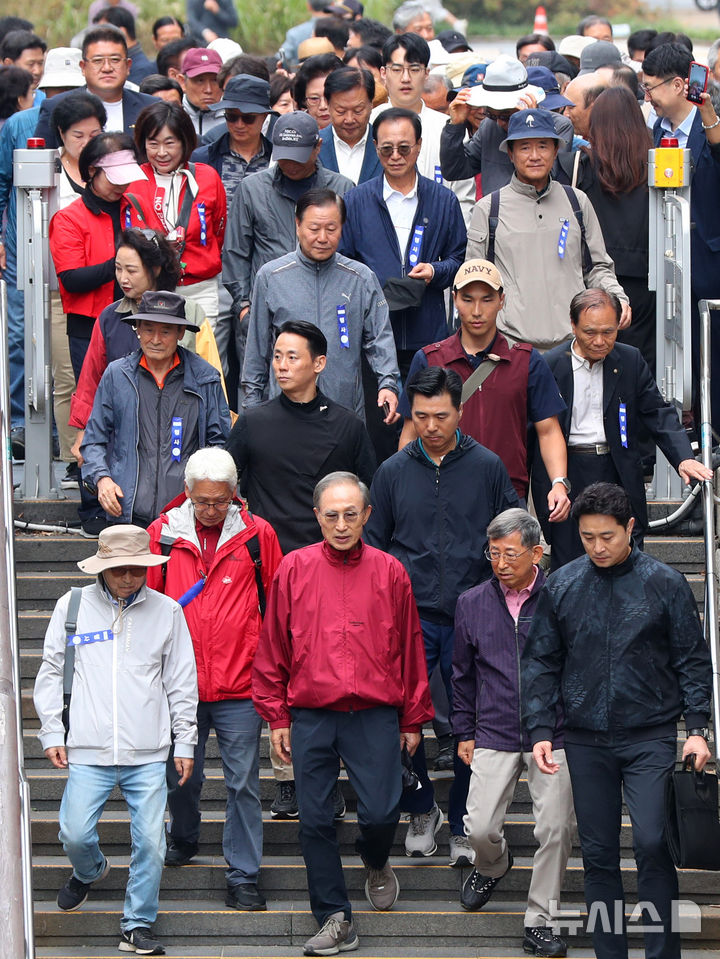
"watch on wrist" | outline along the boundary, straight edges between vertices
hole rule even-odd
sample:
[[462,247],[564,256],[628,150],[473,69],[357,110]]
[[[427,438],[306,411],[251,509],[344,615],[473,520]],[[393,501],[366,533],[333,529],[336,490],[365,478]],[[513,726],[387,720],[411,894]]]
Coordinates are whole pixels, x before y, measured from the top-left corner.
[[561,482],[565,489],[568,494],[571,490],[571,483],[567,477],[555,477],[551,482],[551,487]]
[[708,727],[695,727],[687,730],[687,734],[688,738],[691,736],[699,736],[703,738],[707,741],[709,739],[710,731]]

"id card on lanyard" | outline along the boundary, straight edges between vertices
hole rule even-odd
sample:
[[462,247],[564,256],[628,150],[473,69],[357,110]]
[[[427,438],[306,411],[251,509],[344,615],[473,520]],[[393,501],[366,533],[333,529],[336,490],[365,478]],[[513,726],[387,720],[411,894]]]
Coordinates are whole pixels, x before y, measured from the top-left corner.
[[344,305],[338,305],[336,308],[338,328],[340,347],[349,349],[350,345],[346,313],[347,307]]
[[425,227],[420,225],[415,228],[409,250],[408,257],[408,261],[411,267],[415,267],[419,263],[422,249],[423,236]]
[[174,462],[180,462],[181,458],[183,431],[183,421],[181,417],[173,417],[171,428],[171,457]]

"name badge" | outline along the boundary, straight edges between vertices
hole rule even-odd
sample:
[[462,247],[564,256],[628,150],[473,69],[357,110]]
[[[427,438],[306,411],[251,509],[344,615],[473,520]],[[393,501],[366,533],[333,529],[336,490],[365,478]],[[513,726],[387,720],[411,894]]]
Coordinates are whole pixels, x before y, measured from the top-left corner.
[[200,235],[201,245],[206,246],[207,244],[207,233],[206,212],[205,203],[197,203],[197,209],[200,222]]
[[567,238],[569,230],[569,219],[563,219],[558,240],[558,255],[560,259],[564,259],[566,247]]
[[440,166],[435,164],[434,169],[434,181],[440,185],[444,185],[444,182]]
[[628,447],[627,416],[627,408],[625,403],[621,401],[619,405],[619,427],[621,443],[624,449]]
[[349,332],[347,324],[346,311],[346,305],[338,305],[336,308],[338,328],[339,338],[341,348],[350,348]]
[[420,260],[424,230],[425,226],[416,226],[412,239],[408,256],[408,260],[411,267],[415,267]]
[[109,641],[113,639],[113,634],[112,630],[107,629],[98,632],[82,634],[74,634],[67,637],[67,646],[77,647],[78,646],[93,643]]
[[132,226],[132,221],[131,210],[129,206],[125,210],[125,214],[124,219],[125,223],[124,228],[129,230]]
[[173,417],[171,428],[171,457],[174,462],[180,462],[181,456],[183,429],[183,422],[181,417]]

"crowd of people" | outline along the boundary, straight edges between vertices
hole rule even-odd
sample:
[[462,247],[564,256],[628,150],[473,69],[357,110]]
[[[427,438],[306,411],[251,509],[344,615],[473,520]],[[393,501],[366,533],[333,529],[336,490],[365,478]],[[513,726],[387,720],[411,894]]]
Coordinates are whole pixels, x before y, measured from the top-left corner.
[[[655,906],[646,936],[647,956],[680,957],[679,939],[669,925],[678,882],[661,834],[661,783],[673,765],[676,721],[683,714],[698,769],[708,760],[710,665],[692,596],[682,577],[642,553],[647,523],[645,484],[658,446],[686,483],[713,479],[693,453],[693,423],[683,423],[656,386],[655,295],[648,287],[648,150],[668,136],[692,152],[692,353],[697,374],[698,299],[720,296],[720,118],[714,79],[695,105],[686,98],[693,44],[684,35],[637,31],[620,54],[607,19],[591,15],[557,45],[545,33],[519,37],[515,55],[485,60],[460,31],[467,26],[440,5],[408,0],[396,10],[391,28],[365,17],[359,0],[309,0],[310,19],[290,29],[277,56],[245,52],[227,36],[238,23],[232,0],[188,3],[188,24],[164,15],[153,24],[154,62],[138,43],[133,4],[97,2],[70,47],[50,49],[26,20],[0,18],[0,268],[7,284],[13,457],[24,454],[24,299],[17,285],[17,209],[12,183],[12,150],[39,136],[60,158],[48,241],[59,285],[51,316],[55,425],[66,487],[79,486],[81,532],[98,540],[97,555],[79,564],[96,582],[60,599],[50,625],[35,693],[44,750],[55,766],[69,770],[59,827],[74,872],[57,897],[60,910],[78,909],[109,868],[95,832],[106,796],[118,782],[131,808],[133,850],[119,948],[153,956],[164,951],[153,932],[162,866],[181,867],[198,855],[205,746],[215,729],[228,795],[223,841],[228,907],[264,910],[259,769],[261,722],[270,726],[274,818],[297,818],[317,932],[304,946],[307,955],[329,955],[359,946],[334,829],[346,813],[340,762],[356,795],[366,897],[380,911],[394,906],[400,886],[388,860],[401,812],[407,816],[406,856],[432,857],[445,815],[450,825],[450,865],[470,869],[459,900],[466,910],[482,909],[514,862],[502,828],[515,783],[527,767],[538,841],[524,925],[523,948],[539,956],[565,956],[568,945],[553,926],[577,815],[589,910],[623,901],[617,844],[622,784],[635,834],[639,897]],[[421,728],[432,721],[441,746],[434,768],[454,771],[447,811],[436,800]],[[626,929],[602,927],[593,937],[599,959],[627,957]],[[714,421],[720,423],[720,347],[712,357]],[[717,41],[708,60],[720,83]]]

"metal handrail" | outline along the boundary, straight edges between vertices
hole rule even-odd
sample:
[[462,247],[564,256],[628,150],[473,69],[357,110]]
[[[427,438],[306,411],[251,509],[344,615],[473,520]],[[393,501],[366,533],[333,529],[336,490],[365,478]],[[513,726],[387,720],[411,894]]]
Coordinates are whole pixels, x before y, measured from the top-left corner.
[[[33,920],[32,877],[32,855],[29,784],[24,771],[24,754],[22,736],[22,710],[14,549],[12,461],[10,434],[10,408],[7,327],[7,289],[5,281],[0,281],[0,451],[4,454],[0,458],[0,529],[4,542],[5,581],[0,585],[0,707],[3,711],[4,734],[0,739],[0,797],[3,814],[0,818],[0,879],[5,900],[10,905],[4,913],[3,956],[13,959],[30,959],[35,956]],[[14,700],[14,709],[5,706],[4,700]]]
[[[718,554],[716,546],[715,499],[714,480],[703,481],[703,503],[706,576],[704,610],[704,632],[711,652],[713,679],[713,710],[714,740],[717,748],[720,725],[720,651],[718,647]],[[700,411],[701,417],[700,436],[702,463],[712,470],[712,457],[711,380],[711,331],[710,312],[720,310],[720,300],[701,300],[699,304],[700,322]]]

